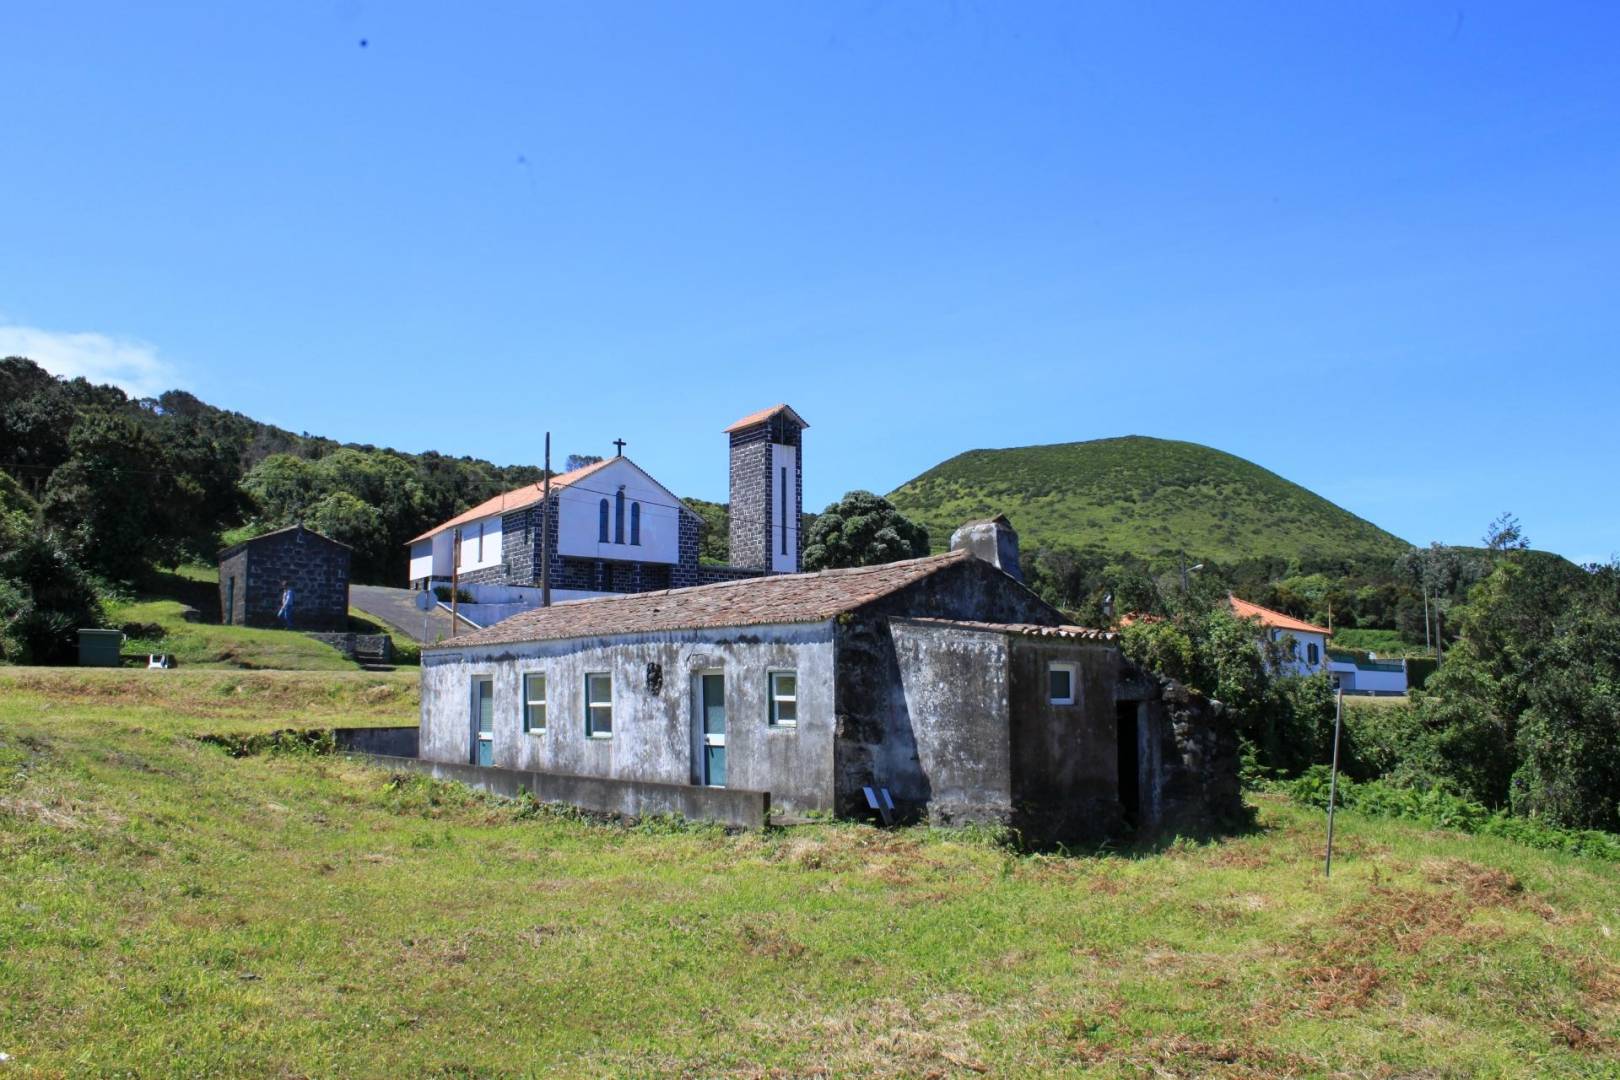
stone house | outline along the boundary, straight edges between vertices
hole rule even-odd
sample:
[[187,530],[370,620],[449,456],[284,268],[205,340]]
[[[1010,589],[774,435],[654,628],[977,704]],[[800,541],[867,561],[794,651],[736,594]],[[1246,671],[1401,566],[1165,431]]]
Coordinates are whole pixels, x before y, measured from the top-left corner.
[[1037,840],[1090,840],[1132,831],[1207,826],[1239,814],[1236,737],[1210,704],[1128,664],[1110,633],[1066,625],[1062,615],[997,566],[959,549],[946,554],[867,568],[768,577],[565,604],[528,612],[424,652],[419,755],[427,761],[552,777],[768,792],[769,806],[787,812],[867,816],[875,797],[902,819],[1006,824]]
[[224,549],[218,554],[221,621],[228,625],[274,627],[282,625],[277,618],[284,588],[289,584],[294,590],[293,629],[315,631],[345,631],[348,620],[351,548],[299,524],[269,532]]
[[726,428],[730,462],[730,566],[705,565],[699,561],[700,516],[621,451],[618,455],[551,478],[549,499],[538,483],[503,493],[417,536],[409,542],[409,584],[418,590],[457,581],[485,603],[507,605],[514,611],[537,604],[543,566],[549,556],[553,602],[682,587],[798,571],[802,546],[802,441],[807,422],[784,403],[744,417]]

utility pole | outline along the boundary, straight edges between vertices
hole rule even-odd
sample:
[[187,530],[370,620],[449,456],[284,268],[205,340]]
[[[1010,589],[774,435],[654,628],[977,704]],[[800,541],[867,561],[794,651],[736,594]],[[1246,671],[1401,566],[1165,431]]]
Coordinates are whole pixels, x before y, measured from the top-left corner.
[[541,579],[541,607],[549,607],[551,602],[550,583],[550,543],[549,539],[551,510],[549,498],[551,471],[550,458],[550,435],[549,430],[545,435],[543,487],[541,526],[542,534],[541,546],[542,554]]
[[1341,686],[1336,692],[1336,710],[1330,781],[1330,797],[1328,809],[1326,851],[1324,869],[1324,877],[1330,877],[1331,873],[1337,776],[1342,715],[1343,690]]
[[456,635],[458,619],[459,577],[459,565],[461,557],[461,529],[457,525],[453,534],[451,609],[452,622],[450,634],[452,638]]

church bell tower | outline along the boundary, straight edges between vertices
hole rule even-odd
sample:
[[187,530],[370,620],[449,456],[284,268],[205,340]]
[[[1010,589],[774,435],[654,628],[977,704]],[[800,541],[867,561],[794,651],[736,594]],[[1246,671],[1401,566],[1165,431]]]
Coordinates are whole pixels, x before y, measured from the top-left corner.
[[742,418],[725,429],[730,441],[730,565],[776,573],[796,573],[800,570],[802,503],[802,432],[809,426],[789,405],[781,404]]

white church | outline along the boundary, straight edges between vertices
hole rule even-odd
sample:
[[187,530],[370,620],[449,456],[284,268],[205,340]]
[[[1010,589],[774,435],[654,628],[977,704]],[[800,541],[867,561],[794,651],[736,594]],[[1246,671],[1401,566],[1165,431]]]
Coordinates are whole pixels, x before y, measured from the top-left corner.
[[802,436],[807,424],[789,405],[781,404],[746,416],[725,428],[730,458],[730,566],[701,565],[698,556],[700,516],[621,451],[618,455],[551,478],[549,500],[539,482],[500,494],[410,540],[410,587],[424,590],[455,582],[476,601],[465,612],[478,625],[487,625],[539,604],[543,561],[549,551],[551,600],[558,602],[711,583],[799,570],[802,547]]

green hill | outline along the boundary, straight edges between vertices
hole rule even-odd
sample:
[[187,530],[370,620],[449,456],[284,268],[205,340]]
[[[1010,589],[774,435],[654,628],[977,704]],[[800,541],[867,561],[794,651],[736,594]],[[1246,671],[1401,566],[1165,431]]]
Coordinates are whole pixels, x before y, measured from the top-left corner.
[[944,462],[901,486],[887,497],[904,513],[928,526],[934,549],[944,549],[953,530],[963,522],[1002,511],[1012,520],[1025,545],[1063,543],[1115,553],[1151,556],[1185,551],[1190,557],[1228,562],[1254,557],[1297,557],[1311,560],[1394,558],[1409,544],[1292,482],[1235,455],[1187,442],[1131,436],[1082,442],[966,452]]

